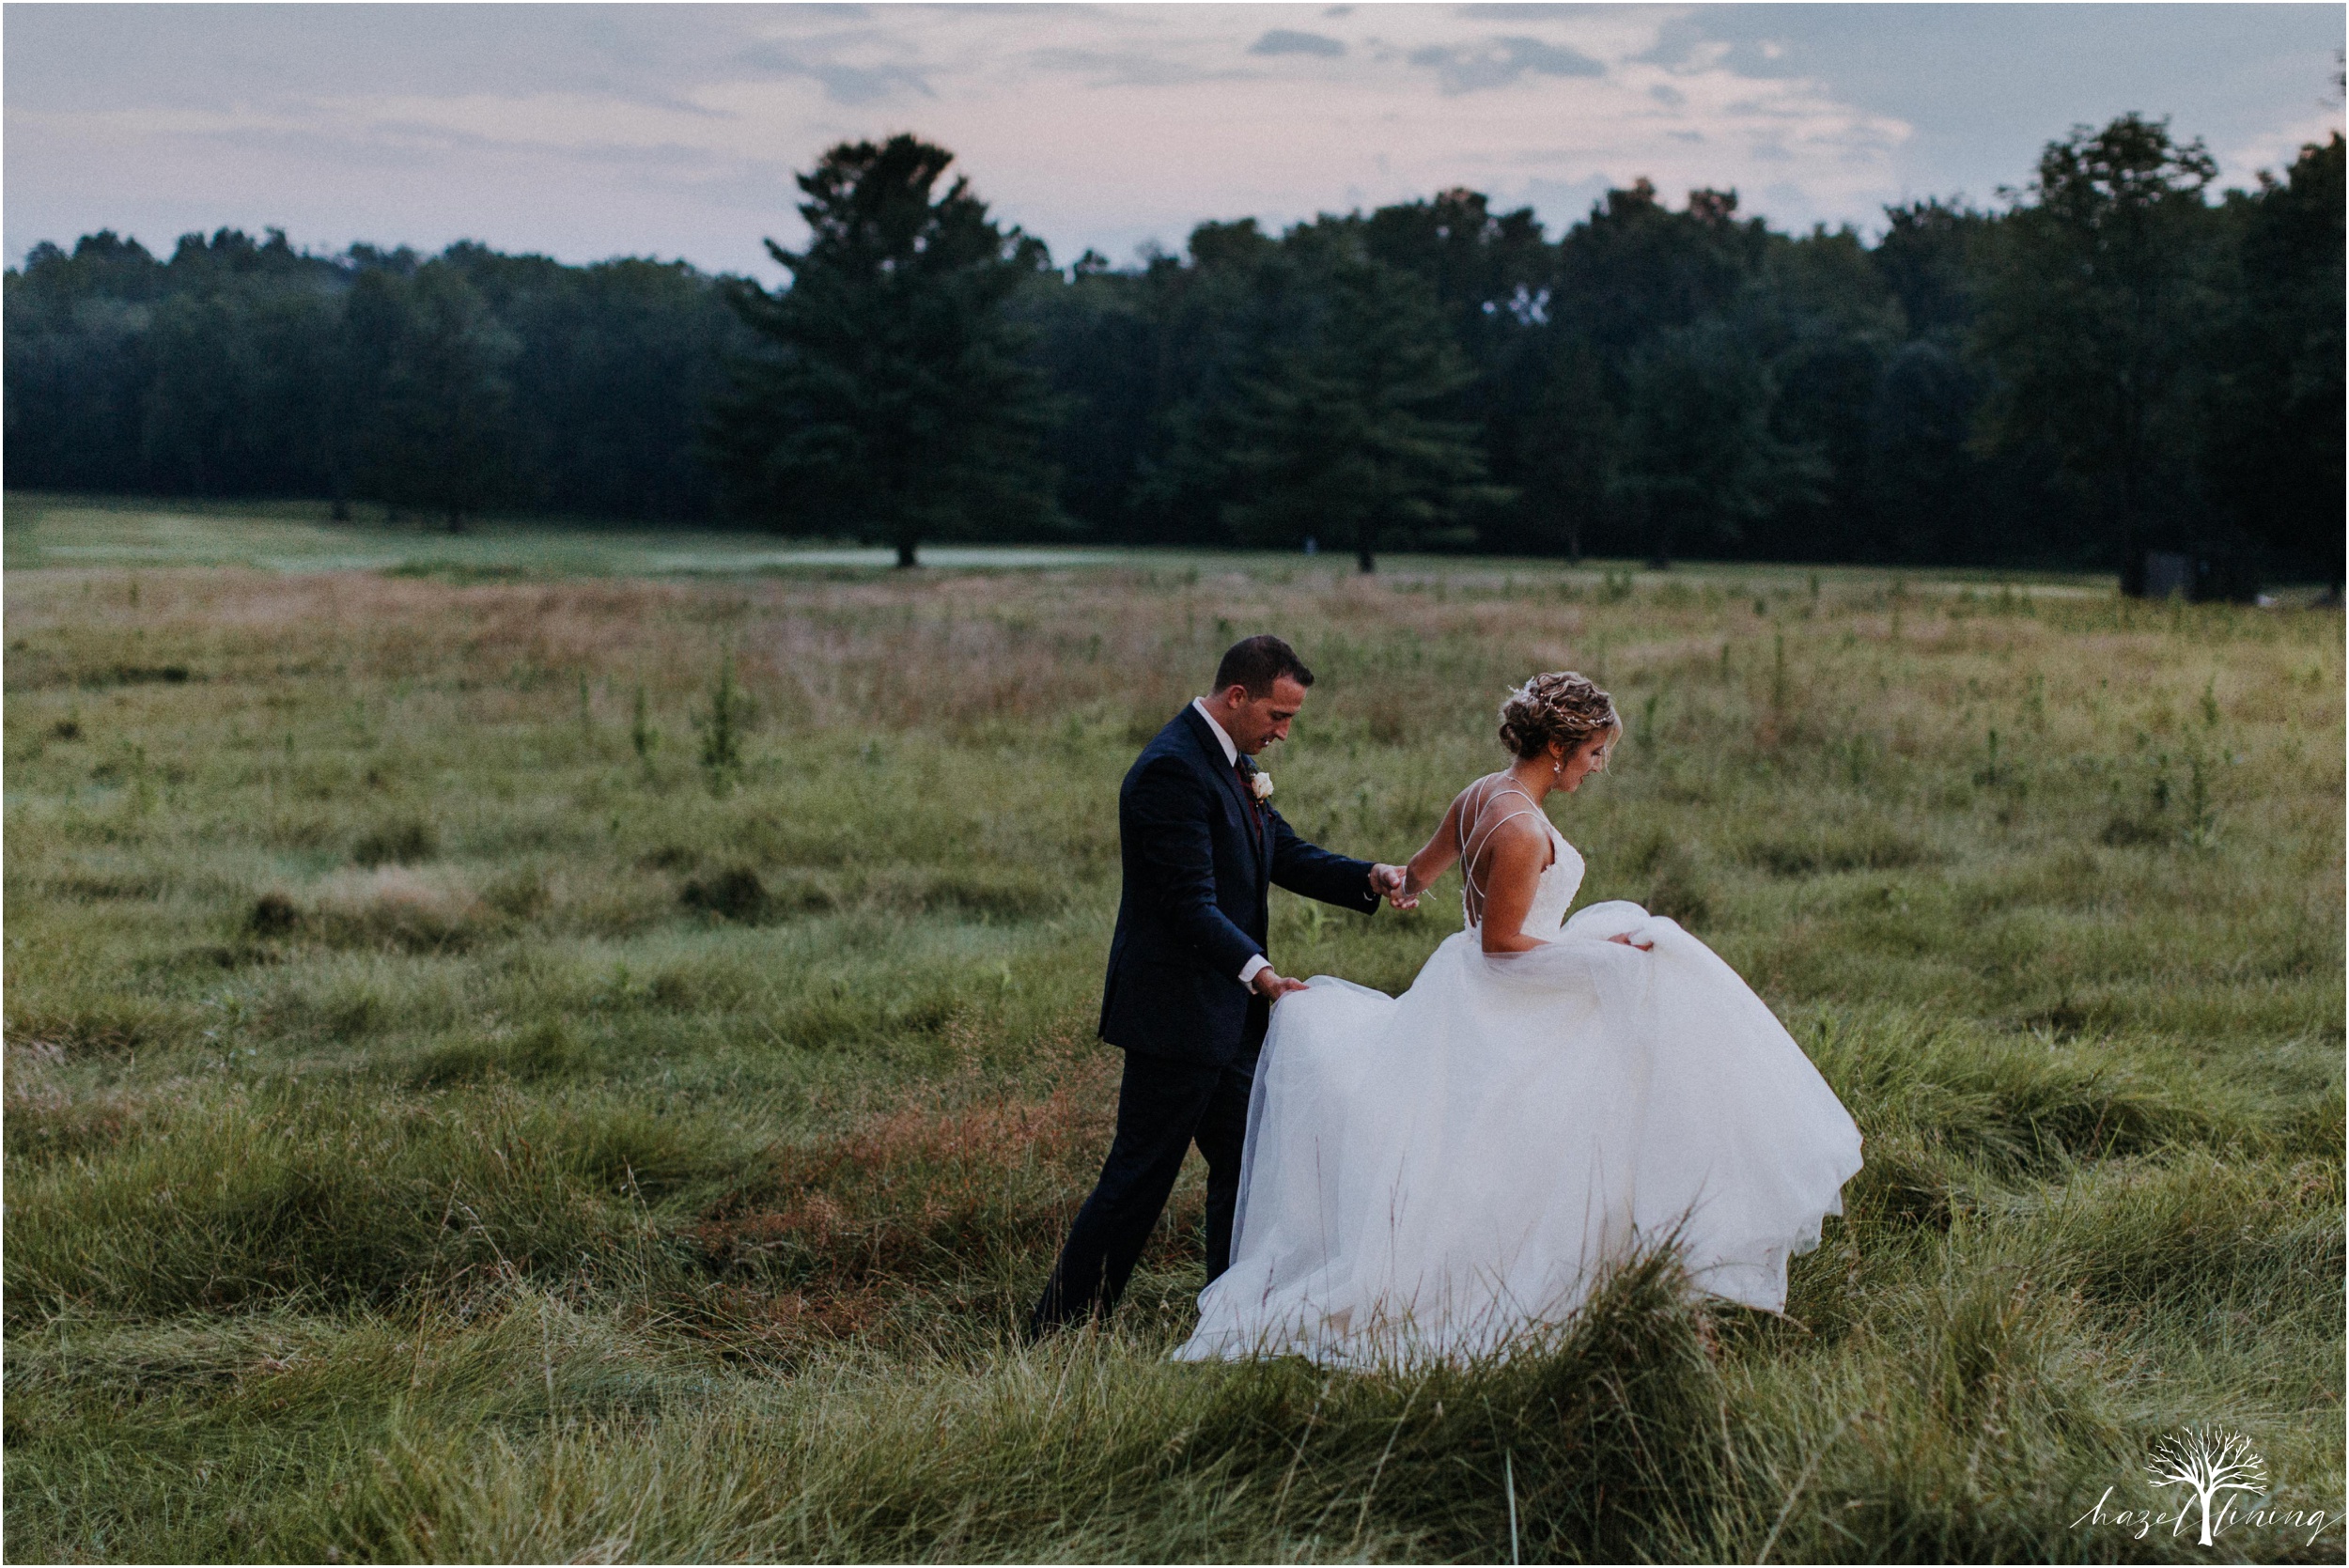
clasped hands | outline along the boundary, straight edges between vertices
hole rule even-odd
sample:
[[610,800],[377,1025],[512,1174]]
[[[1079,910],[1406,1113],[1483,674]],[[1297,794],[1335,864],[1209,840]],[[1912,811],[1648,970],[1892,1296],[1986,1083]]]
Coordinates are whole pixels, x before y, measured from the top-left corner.
[[1417,908],[1418,893],[1408,891],[1408,876],[1406,867],[1377,862],[1371,869],[1368,879],[1373,893],[1386,899],[1391,906],[1399,910],[1411,909]]

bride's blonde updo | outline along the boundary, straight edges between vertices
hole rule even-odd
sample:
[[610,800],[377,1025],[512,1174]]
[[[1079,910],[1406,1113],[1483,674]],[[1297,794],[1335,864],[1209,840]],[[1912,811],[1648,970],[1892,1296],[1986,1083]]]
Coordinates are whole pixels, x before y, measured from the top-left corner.
[[1500,708],[1499,738],[1520,759],[1541,756],[1553,741],[1562,743],[1568,757],[1591,737],[1621,728],[1621,722],[1609,694],[1578,672],[1553,672],[1536,675],[1508,695]]

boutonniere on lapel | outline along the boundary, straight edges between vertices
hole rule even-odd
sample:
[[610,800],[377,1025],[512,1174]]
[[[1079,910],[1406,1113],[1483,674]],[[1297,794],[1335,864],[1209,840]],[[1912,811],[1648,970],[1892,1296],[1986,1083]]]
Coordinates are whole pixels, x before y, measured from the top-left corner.
[[1259,806],[1267,805],[1275,789],[1271,776],[1258,768],[1252,756],[1243,753],[1239,760],[1244,784],[1252,800]]

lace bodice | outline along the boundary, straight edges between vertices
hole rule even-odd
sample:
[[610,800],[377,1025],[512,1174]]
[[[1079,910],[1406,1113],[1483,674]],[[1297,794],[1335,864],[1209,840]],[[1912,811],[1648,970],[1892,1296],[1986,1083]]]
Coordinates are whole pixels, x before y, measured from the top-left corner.
[[[1481,878],[1472,874],[1474,858],[1483,849],[1491,831],[1517,815],[1531,815],[1538,818],[1554,845],[1552,862],[1539,873],[1534,894],[1521,927],[1525,935],[1547,940],[1558,936],[1585,872],[1585,861],[1564,837],[1518,790],[1503,789],[1486,797],[1476,817],[1463,836],[1463,924],[1466,930],[1479,929],[1483,893]],[[1504,798],[1515,797],[1517,807],[1511,810]]]

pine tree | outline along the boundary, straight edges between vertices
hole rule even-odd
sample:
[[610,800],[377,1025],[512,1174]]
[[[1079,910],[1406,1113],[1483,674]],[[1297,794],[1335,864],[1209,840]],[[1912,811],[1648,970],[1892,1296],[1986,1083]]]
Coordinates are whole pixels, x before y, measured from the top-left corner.
[[1517,426],[1517,470],[1524,483],[1522,527],[1532,542],[1544,549],[1563,549],[1570,562],[1580,563],[1587,529],[1607,515],[1613,491],[1619,442],[1616,412],[1608,398],[1602,361],[1579,334],[1553,327],[1539,339],[1537,390]]
[[507,372],[521,345],[467,279],[446,260],[434,260],[405,280],[385,280],[380,303],[388,308],[388,321],[369,324],[371,333],[387,327],[380,412],[369,436],[369,488],[394,505],[409,505],[439,514],[451,533],[463,531],[468,517],[508,492],[513,477],[512,389]]
[[1642,514],[1652,561],[1664,567],[1693,543],[1735,543],[1748,526],[1791,503],[1810,499],[1827,470],[1815,448],[1781,440],[1773,429],[1772,412],[1777,392],[1769,367],[1728,321],[1710,318],[1659,334],[1631,360],[1616,491]]
[[1359,256],[1342,256],[1299,294],[1313,318],[1294,339],[1274,349],[1243,385],[1230,465],[1241,499],[1226,505],[1226,520],[1240,538],[1266,543],[1318,538],[1353,549],[1361,571],[1374,571],[1377,549],[1411,540],[1478,505],[1504,502],[1511,492],[1486,483],[1485,460],[1472,424],[1444,417],[1444,405],[1474,377],[1447,329],[1430,287],[1421,279]]
[[915,566],[921,542],[1037,529],[1052,518],[1050,474],[1037,455],[1051,414],[1048,390],[1019,357],[1022,336],[1005,308],[1025,279],[1049,264],[1042,242],[996,225],[962,177],[937,193],[953,154],[908,134],[881,144],[840,144],[799,180],[811,238],[798,253],[768,241],[769,253],[793,275],[789,287],[772,293],[747,280],[735,280],[728,298],[765,351],[733,364],[731,392],[716,401],[707,444],[734,505],[782,532],[847,534],[894,544],[900,567]]

